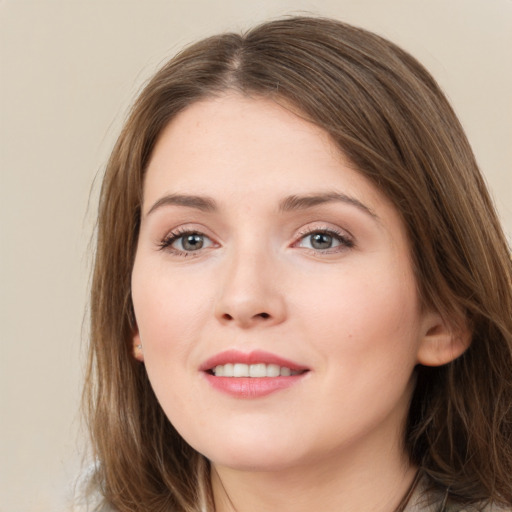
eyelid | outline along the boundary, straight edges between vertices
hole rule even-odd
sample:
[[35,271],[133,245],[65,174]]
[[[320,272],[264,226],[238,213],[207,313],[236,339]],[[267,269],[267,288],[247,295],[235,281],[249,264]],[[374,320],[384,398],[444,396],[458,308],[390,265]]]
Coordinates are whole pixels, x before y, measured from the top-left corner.
[[[189,256],[199,256],[205,251],[215,247],[219,247],[220,244],[216,241],[214,236],[207,234],[209,230],[201,226],[197,227],[197,225],[182,225],[170,230],[160,239],[156,241],[157,249],[161,251],[166,251],[175,255],[188,257]],[[197,234],[207,239],[212,243],[207,247],[203,247],[194,251],[188,251],[179,249],[171,246],[179,239],[191,234]]]
[[341,252],[355,247],[355,238],[351,233],[344,229],[338,227],[323,225],[309,225],[299,230],[291,247],[296,247],[300,248],[300,242],[310,235],[317,233],[321,233],[329,235],[340,241],[340,245],[325,250],[312,248],[303,247],[303,249],[308,250],[316,254],[329,254]]

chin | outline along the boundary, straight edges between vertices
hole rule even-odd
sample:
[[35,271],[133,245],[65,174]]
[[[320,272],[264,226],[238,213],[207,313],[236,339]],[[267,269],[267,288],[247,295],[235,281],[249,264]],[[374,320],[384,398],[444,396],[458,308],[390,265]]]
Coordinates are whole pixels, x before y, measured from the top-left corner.
[[272,453],[255,453],[219,454],[218,458],[215,453],[213,457],[209,458],[210,462],[219,467],[226,467],[236,471],[253,472],[279,472],[292,467],[300,465],[299,460],[294,459],[290,460],[278,455],[274,452]]
[[207,442],[191,444],[198,452],[202,454],[215,465],[219,466],[228,467],[235,470],[264,472],[278,471],[299,464],[303,456],[295,448],[284,441],[270,436],[263,440],[260,436],[251,438],[247,437],[227,440],[226,435],[221,438],[210,438]]

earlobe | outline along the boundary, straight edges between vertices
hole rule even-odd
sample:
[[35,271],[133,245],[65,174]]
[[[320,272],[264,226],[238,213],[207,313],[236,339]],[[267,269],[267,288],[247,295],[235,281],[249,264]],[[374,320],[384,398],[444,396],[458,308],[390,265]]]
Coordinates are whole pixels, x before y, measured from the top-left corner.
[[132,339],[132,351],[133,355],[138,361],[143,362],[144,360],[143,347],[141,342],[140,335],[138,329],[136,329]]
[[438,313],[429,313],[425,315],[423,335],[420,341],[417,358],[417,363],[426,366],[441,366],[454,360],[463,354],[467,349],[471,342],[471,332],[466,326],[460,327],[455,327],[448,324]]

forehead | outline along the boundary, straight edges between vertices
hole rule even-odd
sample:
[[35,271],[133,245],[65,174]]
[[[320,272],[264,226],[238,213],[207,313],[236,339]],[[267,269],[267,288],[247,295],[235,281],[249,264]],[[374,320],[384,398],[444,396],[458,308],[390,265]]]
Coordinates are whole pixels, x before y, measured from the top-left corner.
[[323,179],[333,178],[342,168],[346,170],[345,182],[363,179],[333,143],[327,133],[315,125],[303,119],[290,110],[269,99],[246,97],[233,92],[222,96],[194,103],[175,117],[160,134],[152,154],[146,173],[146,188],[150,188],[153,181],[166,182],[177,188],[189,184],[214,186],[215,182],[225,186],[227,182],[236,182],[239,187],[254,186],[270,177],[275,183],[283,181],[289,185],[318,181],[322,170],[327,174]]
[[[315,125],[305,120],[288,108],[270,99],[249,97],[233,92],[229,92],[219,97],[209,98],[193,103],[175,117],[165,128],[160,135],[153,152],[149,167],[153,166],[163,158],[169,159],[172,153],[186,151],[188,156],[192,159],[198,158],[201,153],[210,152],[218,156],[222,153],[227,161],[238,161],[242,158],[237,149],[242,145],[247,160],[252,159],[258,161],[275,160],[278,155],[284,158],[290,146],[295,148],[294,154],[300,152],[318,156],[329,153],[337,160],[342,160],[342,154],[335,148],[326,132]],[[262,148],[273,151],[270,153],[261,152]]]
[[145,208],[164,194],[183,194],[208,195],[219,201],[243,198],[248,205],[264,200],[277,202],[291,195],[332,192],[353,196],[373,209],[375,207],[393,209],[382,193],[358,171],[333,142],[327,132],[301,117],[294,111],[270,99],[249,97],[234,93],[228,93],[223,96],[202,100],[192,104],[173,119],[161,133],[153,152],[145,175],[144,198]]

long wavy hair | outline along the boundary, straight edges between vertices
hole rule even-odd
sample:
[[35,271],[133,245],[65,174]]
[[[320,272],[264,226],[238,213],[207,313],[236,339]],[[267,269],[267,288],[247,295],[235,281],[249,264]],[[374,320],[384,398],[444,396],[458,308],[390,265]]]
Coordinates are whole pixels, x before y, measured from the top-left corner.
[[95,480],[106,502],[119,511],[186,511],[213,510],[208,462],[181,438],[164,414],[150,386],[144,366],[132,357],[132,338],[135,324],[130,292],[130,280],[138,236],[144,174],[150,156],[161,131],[181,111],[194,102],[233,90],[246,95],[270,98],[294,108],[300,115],[322,128],[362,174],[391,200],[407,228],[416,279],[422,304],[441,313],[453,329],[468,325],[472,333],[472,344],[460,358],[439,368],[417,367],[417,382],[404,435],[404,444],[412,462],[428,474],[433,485],[449,489],[452,499],[466,504],[483,500],[512,505],[512,266],[509,248],[463,129],[434,79],[414,58],[390,42],[370,32],[329,19],[294,17],[265,23],[241,35],[229,33],[205,39],[180,52],[150,80],[135,103],[108,162],[101,191],[97,229],[97,242],[90,303],[91,340],[84,400],[95,458],[99,461]]

